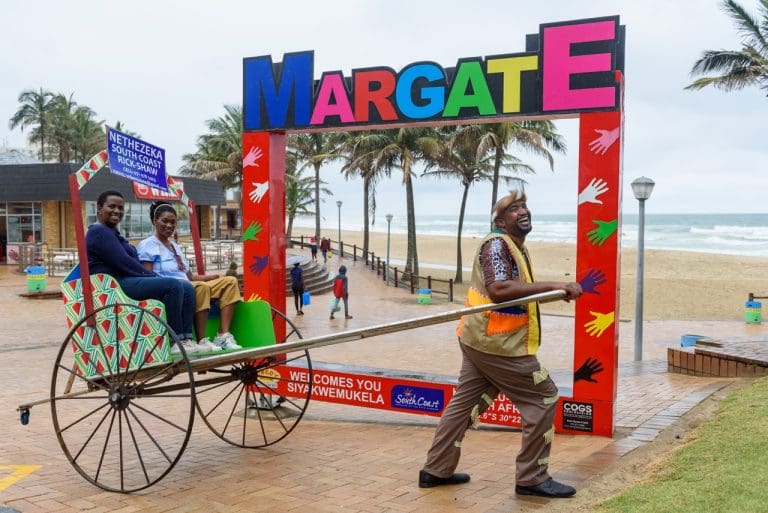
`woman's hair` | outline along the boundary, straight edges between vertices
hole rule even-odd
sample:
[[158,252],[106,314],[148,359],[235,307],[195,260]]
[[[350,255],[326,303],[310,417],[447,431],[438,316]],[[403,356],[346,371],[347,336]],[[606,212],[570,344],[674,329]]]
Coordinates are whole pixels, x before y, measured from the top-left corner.
[[124,199],[122,194],[120,192],[113,190],[108,190],[103,192],[98,196],[97,201],[97,208],[102,208],[106,201],[109,196],[116,196]]
[[160,215],[166,212],[171,212],[175,216],[177,216],[176,210],[168,203],[164,201],[159,200],[154,202],[150,205],[149,212],[150,218],[153,223]]

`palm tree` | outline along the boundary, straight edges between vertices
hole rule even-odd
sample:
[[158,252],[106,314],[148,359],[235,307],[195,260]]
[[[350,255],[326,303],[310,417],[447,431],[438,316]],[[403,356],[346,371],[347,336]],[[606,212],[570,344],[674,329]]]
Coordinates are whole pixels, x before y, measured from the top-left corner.
[[406,264],[404,272],[406,276],[412,273],[418,276],[418,261],[416,241],[415,206],[413,186],[414,168],[423,155],[423,147],[439,135],[435,128],[418,128],[403,128],[379,131],[361,136],[359,142],[361,155],[368,155],[372,163],[372,169],[389,175],[394,168],[402,171],[404,185],[406,189],[407,231],[407,249]]
[[[423,176],[434,176],[444,178],[457,178],[461,182],[463,190],[458,221],[455,283],[463,283],[463,267],[461,243],[467,196],[472,185],[480,181],[497,179],[500,177],[494,174],[498,167],[519,172],[533,172],[532,168],[512,156],[504,155],[500,161],[496,156],[495,151],[489,151],[485,144],[486,138],[484,133],[469,126],[464,127],[453,127],[448,130],[441,130],[443,138],[430,140],[424,144],[424,153],[427,166]],[[501,175],[501,180],[524,182],[521,178]]]
[[320,240],[320,221],[321,217],[320,208],[320,168],[325,164],[340,158],[340,147],[344,140],[344,134],[332,132],[319,132],[315,133],[309,133],[293,134],[288,136],[286,144],[288,150],[294,154],[298,163],[308,163],[315,169],[315,237]]
[[725,0],[722,5],[723,10],[731,17],[743,39],[742,50],[708,50],[695,62],[691,71],[692,76],[714,73],[714,75],[699,78],[687,86],[686,90],[699,90],[710,85],[728,92],[742,89],[748,86],[756,86],[768,93],[768,0],[760,0],[758,9],[761,19],[753,18],[742,6],[733,0]]
[[50,127],[52,146],[54,146],[59,162],[70,162],[71,156],[71,150],[73,135],[73,123],[74,111],[77,105],[73,98],[73,93],[68,97],[58,92],[51,100],[52,108]]
[[225,105],[225,114],[219,118],[211,119],[206,121],[209,132],[200,136],[197,142],[197,149],[195,153],[187,154],[182,157],[187,164],[185,171],[196,176],[216,179],[224,189],[240,186],[242,178],[242,111],[241,106]]
[[498,185],[502,163],[510,145],[514,145],[534,154],[547,159],[552,170],[554,161],[551,151],[564,153],[566,149],[566,144],[562,136],[558,132],[553,122],[546,120],[527,121],[474,125],[470,127],[465,127],[462,131],[469,137],[475,137],[474,132],[480,132],[482,136],[481,143],[481,152],[492,151],[494,155],[494,164],[492,180],[491,210],[498,199]]
[[[295,156],[288,152],[286,155],[286,180],[285,187],[286,201],[285,208],[288,219],[286,234],[288,241],[290,244],[294,218],[298,215],[307,215],[314,214],[314,210],[310,207],[314,206],[314,190],[315,180],[313,176],[306,176],[302,173],[308,168],[308,163],[297,169]],[[321,193],[332,196],[332,192],[326,187],[320,187]]]
[[372,154],[365,152],[361,143],[371,132],[357,132],[348,134],[342,148],[342,155],[346,162],[341,169],[346,179],[357,176],[361,177],[363,181],[363,226],[363,253],[367,254],[369,247],[370,225],[375,224],[376,202],[375,192],[376,186],[382,175],[390,176],[388,172],[383,172],[375,169]]
[[45,90],[41,87],[39,91],[29,90],[24,90],[19,96],[17,101],[21,104],[19,108],[9,121],[9,126],[11,130],[18,126],[23,130],[28,126],[33,127],[33,131],[30,135],[29,140],[34,143],[39,141],[40,147],[39,157],[41,161],[45,161],[45,154],[46,140],[49,134],[51,111],[53,108],[52,100],[54,96],[50,91]]
[[89,108],[84,106],[80,106],[75,109],[72,119],[72,139],[71,143],[73,156],[76,162],[84,162],[105,147],[106,141],[103,128],[103,122],[93,119],[95,113]]

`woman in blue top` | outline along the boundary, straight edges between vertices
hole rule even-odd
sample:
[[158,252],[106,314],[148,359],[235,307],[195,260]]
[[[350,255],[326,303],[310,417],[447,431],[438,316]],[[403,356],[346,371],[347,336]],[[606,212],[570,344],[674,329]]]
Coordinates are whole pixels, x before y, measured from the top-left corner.
[[[186,291],[179,281],[171,278],[164,278],[145,268],[139,261],[136,250],[119,232],[117,228],[124,215],[124,200],[122,194],[117,191],[110,190],[101,193],[97,200],[97,214],[98,222],[90,226],[86,235],[86,242],[89,270],[90,274],[104,273],[113,276],[127,295],[135,300],[158,299],[165,304],[168,324],[186,346],[192,337],[192,320],[195,306],[193,292]],[[174,345],[171,352],[178,353],[179,349]]]
[[303,272],[300,266],[300,262],[295,262],[294,266],[291,270],[291,285],[294,298],[295,307],[298,315],[303,315],[303,295],[304,291]]
[[[229,332],[236,304],[242,300],[237,279],[231,276],[221,277],[217,274],[209,275],[193,275],[190,271],[190,266],[181,249],[173,240],[177,224],[177,215],[175,210],[170,204],[163,202],[156,202],[151,205],[149,213],[156,232],[138,244],[138,257],[144,267],[162,276],[172,278],[181,282],[186,291],[194,296],[194,323],[197,340],[196,346],[191,348],[191,352],[197,352],[241,349],[233,335]],[[221,313],[220,332],[212,343],[206,336],[206,325],[211,299],[218,299]]]

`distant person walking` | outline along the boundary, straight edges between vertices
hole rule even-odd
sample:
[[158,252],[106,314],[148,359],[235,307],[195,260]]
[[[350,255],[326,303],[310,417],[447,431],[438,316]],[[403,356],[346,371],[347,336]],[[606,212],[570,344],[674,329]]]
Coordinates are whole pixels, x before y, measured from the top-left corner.
[[339,268],[338,275],[334,278],[333,291],[334,298],[331,306],[330,319],[335,319],[334,313],[340,309],[339,304],[340,300],[343,300],[345,315],[345,319],[353,319],[349,314],[348,305],[348,279],[346,275],[347,270],[346,266],[342,265]]
[[311,257],[313,261],[317,261],[317,254],[318,248],[317,241],[317,237],[313,235],[310,239],[310,245],[309,245],[311,253]]
[[303,272],[299,262],[295,262],[293,267],[291,270],[291,285],[294,298],[294,302],[297,314],[298,315],[303,315],[303,295],[304,291]]
[[331,247],[329,238],[323,237],[320,244],[320,250],[321,250],[324,261],[324,263],[327,263],[328,255],[329,250],[330,252],[330,247]]

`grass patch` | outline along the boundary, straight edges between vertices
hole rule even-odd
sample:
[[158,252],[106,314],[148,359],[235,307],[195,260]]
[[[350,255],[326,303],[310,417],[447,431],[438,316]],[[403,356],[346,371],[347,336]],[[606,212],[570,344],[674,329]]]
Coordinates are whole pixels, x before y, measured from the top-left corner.
[[602,503],[599,512],[672,512],[676,513],[693,512],[768,512],[768,378],[763,378],[731,394],[721,404],[716,414],[698,429],[691,442],[681,447],[658,465],[658,470],[648,476],[648,481]]

